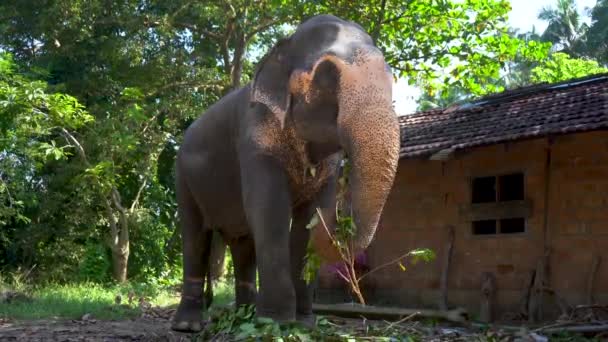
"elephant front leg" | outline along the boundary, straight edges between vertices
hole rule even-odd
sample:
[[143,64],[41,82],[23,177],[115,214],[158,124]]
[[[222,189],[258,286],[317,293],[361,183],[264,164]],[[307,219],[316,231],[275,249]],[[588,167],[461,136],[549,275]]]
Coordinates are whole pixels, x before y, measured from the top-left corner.
[[[296,291],[297,313],[297,320],[309,327],[314,327],[316,322],[316,318],[312,311],[312,307],[314,284],[314,280],[308,285],[304,279],[302,274],[306,261],[306,254],[311,232],[307,227],[313,217],[316,213],[317,208],[335,208],[336,202],[336,194],[337,170],[335,170],[334,176],[330,177],[325,185],[317,195],[313,203],[303,206],[302,209],[295,211],[293,221],[291,232],[291,257],[292,279]],[[315,229],[322,229],[318,227]]]
[[241,161],[242,169],[242,182],[244,207],[254,238],[256,261],[259,274],[259,289],[256,306],[256,312],[259,317],[267,317],[279,322],[295,321],[295,293],[290,272],[289,229],[291,213],[290,197],[287,178],[284,171],[277,162],[269,157],[257,155]]
[[303,277],[303,271],[309,238],[311,233],[306,227],[311,217],[310,213],[307,211],[296,212],[294,215],[290,237],[291,261],[291,267],[292,279],[296,293],[296,317],[298,321],[311,328],[315,326],[315,317],[312,311],[312,284],[307,284]]

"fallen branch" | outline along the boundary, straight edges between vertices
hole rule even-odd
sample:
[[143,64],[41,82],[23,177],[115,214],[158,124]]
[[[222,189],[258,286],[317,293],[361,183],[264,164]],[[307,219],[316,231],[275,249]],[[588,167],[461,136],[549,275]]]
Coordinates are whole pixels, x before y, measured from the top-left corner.
[[415,312],[397,321],[391,323],[383,330],[387,331],[389,330],[394,326],[400,324],[409,320],[413,318],[418,315],[418,312]]
[[571,326],[559,327],[549,328],[541,331],[545,333],[559,333],[563,332],[586,333],[595,333],[608,332],[608,324],[603,324],[601,325],[581,325]]
[[379,307],[367,305],[361,305],[356,303],[334,304],[321,304],[313,303],[312,309],[315,314],[328,314],[337,316],[358,318],[362,316],[368,319],[394,319],[398,320],[408,316],[410,318],[415,317],[434,318],[454,322],[463,323],[469,321],[468,313],[464,309],[460,308],[449,310],[415,309],[411,309],[387,307]]

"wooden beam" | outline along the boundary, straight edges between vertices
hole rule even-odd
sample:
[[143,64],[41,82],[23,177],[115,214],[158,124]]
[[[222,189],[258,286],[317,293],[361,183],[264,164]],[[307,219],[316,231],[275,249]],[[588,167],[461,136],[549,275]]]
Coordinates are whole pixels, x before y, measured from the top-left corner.
[[368,319],[398,319],[413,315],[417,317],[433,318],[462,323],[469,321],[468,313],[463,308],[459,308],[445,311],[443,310],[421,309],[413,309],[390,307],[380,307],[367,305],[363,305],[355,303],[331,304],[321,304],[313,303],[312,308],[314,313],[319,314],[327,314],[344,317],[350,317],[357,318],[364,317]]
[[523,217],[524,218],[529,218],[532,214],[532,202],[529,198],[525,200],[515,201],[481,203],[462,205],[460,211],[461,216],[470,221],[485,220],[492,220]]

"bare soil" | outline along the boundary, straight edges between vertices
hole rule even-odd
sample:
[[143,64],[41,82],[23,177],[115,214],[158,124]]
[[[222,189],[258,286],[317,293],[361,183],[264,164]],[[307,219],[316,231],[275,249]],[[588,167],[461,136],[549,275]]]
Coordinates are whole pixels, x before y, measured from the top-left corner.
[[190,341],[195,335],[175,332],[170,329],[170,320],[166,319],[137,317],[133,319],[119,320],[97,320],[93,319],[81,320],[54,320],[0,321],[0,341],[117,341],[169,341],[173,342]]

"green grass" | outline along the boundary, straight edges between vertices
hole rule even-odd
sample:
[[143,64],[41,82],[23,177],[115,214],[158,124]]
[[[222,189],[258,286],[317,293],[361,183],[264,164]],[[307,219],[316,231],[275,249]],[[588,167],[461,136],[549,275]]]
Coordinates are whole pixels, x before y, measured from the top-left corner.
[[89,312],[95,319],[113,319],[133,316],[137,314],[136,306],[137,302],[130,306],[120,306],[115,304],[114,299],[118,294],[125,298],[127,293],[122,293],[118,287],[104,287],[94,284],[75,284],[71,285],[49,285],[24,292],[32,300],[17,300],[10,303],[0,303],[0,317],[6,318],[23,319],[66,318],[76,319],[81,317]]
[[[138,307],[138,299],[141,295],[154,306],[166,307],[178,305],[179,300],[178,293],[174,290],[158,289],[148,285],[103,286],[97,284],[83,283],[79,284],[57,285],[51,284],[37,287],[15,286],[10,287],[0,285],[0,290],[9,288],[24,294],[32,300],[15,300],[10,303],[0,303],[0,318],[25,319],[47,319],[56,318],[77,319],[88,313],[95,319],[120,319],[134,317],[140,314]],[[233,300],[233,288],[231,284],[221,282],[214,287],[214,305],[224,305]],[[137,296],[131,305],[128,304],[128,294],[132,290]],[[114,304],[117,295],[121,295],[121,305]]]
[[212,306],[223,306],[228,304],[234,300],[234,284],[232,281],[226,282],[228,281],[222,281],[214,286],[214,297]]

